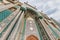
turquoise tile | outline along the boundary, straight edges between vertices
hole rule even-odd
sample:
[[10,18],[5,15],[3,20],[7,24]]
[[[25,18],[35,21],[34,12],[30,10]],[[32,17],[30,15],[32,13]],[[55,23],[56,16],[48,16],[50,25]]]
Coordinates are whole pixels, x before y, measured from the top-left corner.
[[3,20],[13,12],[10,10],[6,10],[1,12],[0,13],[0,22]]

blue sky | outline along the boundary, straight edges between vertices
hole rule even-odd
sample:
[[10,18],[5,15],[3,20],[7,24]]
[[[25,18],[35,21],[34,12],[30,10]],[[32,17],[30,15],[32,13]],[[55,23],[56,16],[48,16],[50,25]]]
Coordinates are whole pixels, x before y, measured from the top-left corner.
[[39,11],[43,10],[44,13],[48,15],[48,16],[53,18],[58,21],[60,20],[60,0],[24,0],[20,0],[20,2],[27,2],[28,1],[29,4],[35,7],[35,5],[38,10]]

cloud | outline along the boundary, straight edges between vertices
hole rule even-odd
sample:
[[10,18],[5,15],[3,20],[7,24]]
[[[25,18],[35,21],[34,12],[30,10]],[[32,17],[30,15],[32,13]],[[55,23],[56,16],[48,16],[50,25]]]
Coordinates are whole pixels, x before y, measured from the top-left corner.
[[48,16],[49,15],[53,14],[57,11],[59,10],[57,8],[53,8],[48,10],[45,12]]
[[58,22],[60,19],[60,11],[56,11],[56,12],[50,15],[49,16],[57,20]]

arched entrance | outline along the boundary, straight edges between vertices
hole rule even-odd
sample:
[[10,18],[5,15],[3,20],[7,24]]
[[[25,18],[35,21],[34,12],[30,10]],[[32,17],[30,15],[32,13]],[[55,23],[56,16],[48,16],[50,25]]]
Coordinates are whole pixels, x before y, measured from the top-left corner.
[[36,36],[32,35],[31,35],[27,37],[26,40],[39,40]]

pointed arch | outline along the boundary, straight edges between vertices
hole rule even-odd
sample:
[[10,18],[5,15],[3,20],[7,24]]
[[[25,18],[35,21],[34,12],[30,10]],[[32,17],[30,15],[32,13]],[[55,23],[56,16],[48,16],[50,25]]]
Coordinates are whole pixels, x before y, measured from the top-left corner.
[[30,35],[25,39],[28,40],[40,40],[34,35]]

